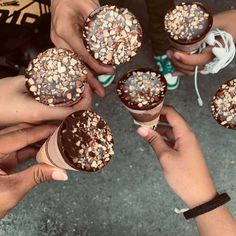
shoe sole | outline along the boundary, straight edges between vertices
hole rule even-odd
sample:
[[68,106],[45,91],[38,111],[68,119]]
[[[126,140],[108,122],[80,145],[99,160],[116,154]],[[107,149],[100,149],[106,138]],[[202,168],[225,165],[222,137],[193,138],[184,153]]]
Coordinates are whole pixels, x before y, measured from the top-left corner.
[[169,90],[173,90],[177,89],[180,83],[180,79],[178,78],[176,83],[174,84],[167,84],[167,89]]
[[[115,77],[115,75],[102,75],[100,78],[98,77],[99,82],[104,86],[102,87],[107,87],[114,81]],[[108,77],[105,79],[103,78]]]

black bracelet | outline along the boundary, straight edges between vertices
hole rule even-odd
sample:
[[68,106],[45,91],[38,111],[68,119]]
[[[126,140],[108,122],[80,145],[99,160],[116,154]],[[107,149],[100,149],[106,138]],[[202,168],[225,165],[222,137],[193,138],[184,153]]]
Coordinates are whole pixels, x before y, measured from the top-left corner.
[[200,215],[204,214],[213,210],[223,205],[231,200],[228,194],[227,193],[223,193],[223,194],[218,195],[212,200],[199,206],[198,206],[183,213],[185,218],[185,219],[189,220],[188,219],[194,218]]

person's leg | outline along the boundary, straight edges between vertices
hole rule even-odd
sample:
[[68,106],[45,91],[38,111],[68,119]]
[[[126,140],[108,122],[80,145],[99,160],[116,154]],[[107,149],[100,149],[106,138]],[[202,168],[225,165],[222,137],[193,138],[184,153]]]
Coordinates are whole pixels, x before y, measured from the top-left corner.
[[168,84],[168,89],[175,89],[178,87],[179,83],[179,78],[176,76],[172,76],[173,70],[174,70],[172,65],[170,61],[165,54],[168,49],[170,49],[170,44],[164,29],[164,18],[167,11],[175,6],[174,0],[146,0],[147,7],[149,16],[150,28],[150,35],[152,40],[152,44],[154,56],[154,59],[161,72],[162,72],[166,79]]
[[125,0],[101,0],[99,1],[101,5],[115,5],[119,7],[124,7],[124,4]]
[[164,28],[164,18],[167,11],[171,8],[175,6],[175,4],[173,0],[146,0],[147,8],[148,9],[150,26],[152,43],[153,49],[155,55],[163,55],[170,47]]

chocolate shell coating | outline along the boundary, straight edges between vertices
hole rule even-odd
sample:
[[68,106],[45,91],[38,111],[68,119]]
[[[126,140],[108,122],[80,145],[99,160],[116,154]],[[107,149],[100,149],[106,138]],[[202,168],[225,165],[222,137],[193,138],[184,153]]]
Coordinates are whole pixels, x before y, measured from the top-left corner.
[[225,127],[225,128],[234,129],[236,130],[236,78],[235,78],[222,85],[216,93],[214,97],[213,97],[211,109],[212,109],[212,114],[214,118],[218,123],[219,124]]
[[141,46],[142,34],[142,29],[140,24],[135,16],[130,12],[126,9],[122,8],[118,8],[115,6],[110,6],[106,5],[97,9],[93,12],[90,15],[87,19],[84,26],[83,33],[84,41],[87,49],[91,54],[94,58],[100,61],[104,64],[113,65],[118,65],[130,61],[130,59],[136,55],[138,50]]
[[189,3],[181,3],[174,8],[168,11],[165,17],[165,29],[170,39],[180,44],[193,44],[197,42],[202,40],[210,30],[212,26],[213,22],[213,17],[210,11],[202,4],[197,2]]
[[165,96],[167,89],[167,83],[164,77],[160,72],[147,68],[143,69],[138,69],[127,73],[118,81],[117,86],[117,93],[123,104],[132,109],[139,110],[149,110],[155,107],[160,104],[163,100]]
[[113,148],[113,138],[111,130],[107,124],[100,116],[95,113],[91,111],[84,111],[79,111],[72,114],[65,119],[60,129],[58,139],[58,146],[61,153],[64,159],[69,165],[78,170],[90,172],[98,171],[102,168],[107,165],[111,158],[114,153]]
[[51,48],[41,53],[34,59],[30,62],[28,67],[25,72],[26,80],[26,86],[32,96],[38,101],[46,105],[55,106],[69,106],[77,103],[80,99],[85,87],[87,79],[87,71],[84,63],[80,60],[76,54],[68,50],[62,49]]

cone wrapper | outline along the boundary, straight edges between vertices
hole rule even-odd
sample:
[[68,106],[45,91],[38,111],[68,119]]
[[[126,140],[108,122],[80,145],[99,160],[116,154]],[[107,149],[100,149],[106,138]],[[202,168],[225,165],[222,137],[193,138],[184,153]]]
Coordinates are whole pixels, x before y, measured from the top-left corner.
[[48,139],[41,148],[37,154],[36,159],[38,163],[43,163],[60,168],[68,170],[72,170],[76,171],[78,170],[74,168],[67,163],[64,159],[58,147],[58,135],[60,135],[59,130],[60,132],[60,126],[53,134],[52,136],[48,138]]
[[141,126],[150,127],[156,126],[159,122],[160,117],[160,113],[164,103],[164,99],[159,105],[149,110],[135,110],[130,108],[126,106],[125,106],[132,116],[134,120],[134,123]]

